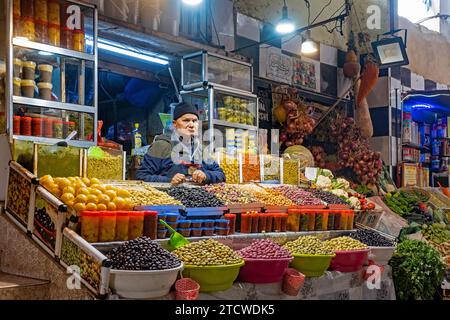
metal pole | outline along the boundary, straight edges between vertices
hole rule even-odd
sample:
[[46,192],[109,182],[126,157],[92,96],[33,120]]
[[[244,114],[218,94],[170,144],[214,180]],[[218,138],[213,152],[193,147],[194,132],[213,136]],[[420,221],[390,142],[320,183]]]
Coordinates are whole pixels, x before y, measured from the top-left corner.
[[175,90],[178,100],[178,102],[182,102],[183,100],[178,88],[176,81],[171,68],[169,64],[168,70]]

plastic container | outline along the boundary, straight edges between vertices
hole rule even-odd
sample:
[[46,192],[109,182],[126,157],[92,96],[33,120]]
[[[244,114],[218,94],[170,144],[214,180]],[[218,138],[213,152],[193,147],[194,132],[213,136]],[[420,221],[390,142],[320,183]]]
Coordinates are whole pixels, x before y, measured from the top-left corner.
[[309,230],[308,228],[309,216],[307,211],[305,210],[299,210],[300,219],[299,231],[303,232],[307,232]]
[[252,219],[250,214],[243,214],[241,215],[240,232],[243,233],[250,233],[251,231]]
[[44,121],[44,137],[51,138],[53,138],[53,123],[54,119],[50,118],[45,118]]
[[31,136],[32,132],[32,128],[31,126],[32,122],[32,118],[30,117],[21,117],[20,132],[21,135],[26,136]]
[[339,227],[338,231],[339,230],[347,230],[347,225],[348,219],[349,213],[348,215],[348,210],[342,210],[340,213],[341,217]]
[[20,96],[22,95],[21,90],[21,78],[19,78],[15,77],[13,81],[13,95],[16,96]]
[[49,23],[48,28],[48,40],[49,44],[53,46],[60,47],[61,43],[61,36],[60,25],[58,24],[53,24]]
[[287,230],[289,231],[296,232],[300,231],[300,216],[301,218],[300,211],[298,210],[289,209],[288,212]]
[[129,216],[128,212],[124,211],[117,211],[116,214],[116,241],[126,241],[128,240],[129,220]]
[[84,211],[85,212],[81,212],[81,236],[87,241],[92,243],[97,242],[98,242],[99,238],[99,233],[100,219],[99,214],[98,212]]
[[193,280],[189,278],[184,278],[177,281],[176,280],[175,287],[175,299],[178,300],[197,300],[200,289],[200,285],[196,282]]
[[330,270],[344,272],[356,272],[362,269],[364,264],[367,260],[370,249],[363,249],[365,250],[343,251],[335,251],[336,256],[332,260],[330,266]]
[[143,236],[144,220],[144,212],[136,211],[130,211],[129,214],[129,227],[128,236],[129,240],[133,240],[135,239]]
[[79,51],[80,52],[84,52],[85,50],[85,34],[83,30],[74,30],[73,35],[73,50]]
[[[187,228],[191,227],[191,221],[189,220],[178,220],[178,227],[181,228]],[[200,227],[196,227],[197,230]]]
[[347,225],[346,230],[353,230],[354,228],[354,224],[355,212],[353,210],[349,210],[348,212],[347,210]]
[[190,222],[190,226],[193,228],[201,228],[203,225],[203,220],[191,220]]
[[23,61],[22,64],[22,79],[25,80],[35,80],[36,64],[34,61]]
[[324,210],[317,210],[315,214],[315,231],[326,231],[328,228],[328,211]]
[[209,236],[209,237],[214,235],[214,233],[215,229],[213,228],[201,228],[202,230],[202,235],[205,236]]
[[304,284],[305,279],[305,275],[304,275],[298,271],[292,268],[287,268],[285,272],[283,277],[282,288],[283,293],[290,296],[297,296],[299,293]]
[[165,226],[159,222],[159,220],[167,221],[166,220],[166,214],[164,214],[158,213],[157,220],[158,220],[158,229],[165,229]]
[[168,233],[167,229],[158,229],[157,232],[157,238],[160,239],[165,239],[167,237],[167,233]]
[[49,24],[58,25],[58,27],[59,27],[61,19],[60,18],[60,5],[59,0],[48,0],[47,6],[48,10],[48,20]]
[[99,225],[100,223],[99,232],[99,242],[111,242],[115,240],[116,236],[116,212],[110,211],[100,211],[102,212],[98,212],[100,220]]
[[285,272],[293,258],[277,259],[254,259],[244,258],[245,264],[240,270],[239,275],[239,281],[250,283],[261,284],[280,282],[282,279]]
[[252,221],[251,228],[251,233],[258,233],[259,231],[259,214],[251,214],[252,218],[251,216]]
[[30,98],[34,98],[35,88],[35,82],[32,80],[22,80],[21,83],[21,88],[22,96]]
[[61,46],[64,48],[72,50],[73,48],[73,30],[70,29],[65,26],[61,26]]
[[157,212],[155,211],[145,211],[144,214],[144,224],[143,235],[152,239],[157,239],[157,227],[158,229]]
[[182,228],[184,229],[178,228],[177,231],[178,232],[184,236],[185,237],[190,237],[191,235],[192,228]]
[[34,17],[35,19],[40,21],[47,22],[48,20],[48,13],[47,0],[34,0]]
[[179,215],[178,213],[166,213],[166,219],[165,221],[169,223],[173,222],[177,222]]
[[52,97],[52,92],[53,86],[51,83],[45,82],[40,82],[37,84],[39,91],[39,95],[40,99],[46,100],[50,101]]
[[334,229],[332,230],[341,230],[341,225],[342,215],[341,211],[336,210],[335,212],[334,210]]
[[203,220],[203,227],[208,228],[214,228],[215,222],[215,220],[210,220],[211,219],[207,220]]
[[261,213],[262,214],[258,214],[258,231],[259,233],[263,233],[266,232],[267,220],[267,214]]
[[59,119],[55,119],[53,122],[53,138],[62,139],[63,137],[63,121]]
[[42,137],[43,135],[43,118],[32,118],[32,136],[38,137]]
[[240,269],[244,264],[244,260],[238,264],[219,266],[200,266],[186,265],[184,266],[183,277],[190,278],[199,283],[200,287],[200,292],[204,292],[225,291],[231,288],[234,282],[237,278],[239,274]]
[[167,224],[171,227],[176,230],[178,227],[178,222],[167,222]]
[[19,116],[13,116],[13,131],[14,135],[20,135],[21,133],[21,117]]
[[228,228],[229,224],[229,220],[225,219],[217,219],[219,220],[215,220],[215,227],[220,228]]
[[229,222],[229,234],[234,234],[236,230],[236,214],[225,214],[224,216]]
[[216,227],[214,232],[215,232],[216,235],[225,236],[227,236],[229,231],[229,229],[227,228],[220,228]]
[[334,230],[335,217],[336,213],[335,211],[329,210],[328,213],[327,230]]
[[35,26],[35,22],[34,18],[25,17],[21,17],[21,37],[23,37],[30,41],[35,41],[35,34],[36,30]]
[[38,42],[46,44],[49,42],[48,33],[48,23],[45,21],[41,21],[35,20],[35,40]]
[[322,276],[329,267],[331,262],[335,255],[307,255],[293,254],[294,259],[291,263],[291,267],[299,271],[308,277],[318,277]]
[[286,232],[287,230],[287,226],[288,214],[282,213],[281,215],[280,213],[281,221],[281,232]]
[[21,79],[22,75],[23,61],[17,58],[14,58],[13,65],[13,77]]
[[39,73],[39,82],[50,83],[51,85],[52,81],[53,65],[44,64],[40,64],[38,67]]
[[201,228],[190,228],[191,230],[191,236],[194,237],[201,237],[203,233],[203,229]]
[[266,232],[272,232],[273,230],[273,215],[271,214],[266,214]]
[[281,232],[281,221],[282,217],[281,214],[273,214],[273,227],[272,225],[273,232]]

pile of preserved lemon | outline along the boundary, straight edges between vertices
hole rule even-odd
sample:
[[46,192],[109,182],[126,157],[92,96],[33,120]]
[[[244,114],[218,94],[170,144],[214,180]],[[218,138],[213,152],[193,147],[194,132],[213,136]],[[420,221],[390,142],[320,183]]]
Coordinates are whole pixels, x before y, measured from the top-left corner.
[[39,178],[39,183],[55,196],[59,198],[63,203],[72,208],[77,212],[88,211],[113,211],[122,210],[126,211],[134,209],[130,194],[128,191],[118,187],[107,185],[102,185],[98,178],[82,178],[78,177],[58,178],[54,178],[49,175]]

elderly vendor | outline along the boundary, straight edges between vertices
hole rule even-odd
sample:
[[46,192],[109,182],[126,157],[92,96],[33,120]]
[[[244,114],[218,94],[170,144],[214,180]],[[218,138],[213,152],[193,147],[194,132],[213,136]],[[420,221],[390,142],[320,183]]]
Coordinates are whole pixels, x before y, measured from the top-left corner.
[[142,163],[136,174],[137,179],[147,182],[169,182],[174,185],[178,185],[188,181],[192,181],[197,183],[208,184],[220,183],[225,181],[225,176],[223,171],[216,162],[212,161],[205,162],[202,158],[201,143],[198,137],[199,118],[198,111],[195,107],[183,102],[175,105],[173,112],[173,131],[171,135],[162,135],[155,137],[154,141],[144,158]]

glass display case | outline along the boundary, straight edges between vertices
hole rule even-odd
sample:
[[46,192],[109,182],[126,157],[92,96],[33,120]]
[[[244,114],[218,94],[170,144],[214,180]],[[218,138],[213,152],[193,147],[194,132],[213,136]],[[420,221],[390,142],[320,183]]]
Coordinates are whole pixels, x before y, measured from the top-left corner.
[[217,88],[223,87],[228,88],[234,88],[237,90],[245,92],[253,92],[253,71],[252,64],[222,56],[205,51],[201,51],[183,57],[182,62],[182,90],[191,90],[199,88],[206,88],[211,85]]
[[7,41],[6,74],[5,83],[7,130],[11,138],[15,139],[52,144],[67,138],[74,130],[77,135],[70,140],[69,145],[84,147],[96,145],[97,135],[92,134],[97,131],[97,77],[98,69],[97,46],[97,9],[92,5],[73,0],[51,1],[7,1],[6,37]]
[[94,146],[88,149],[85,155],[85,168],[84,173],[86,177],[91,178],[96,178],[104,180],[125,180],[126,153],[122,151],[103,147]]

